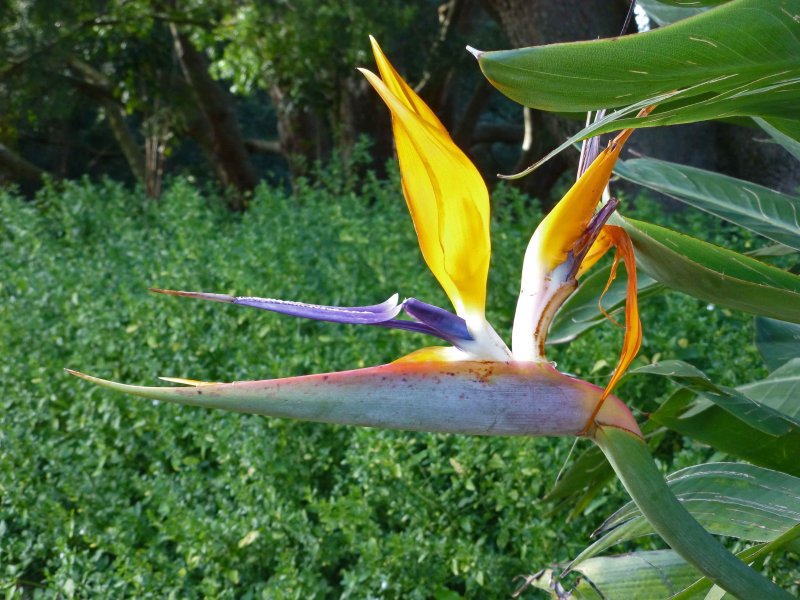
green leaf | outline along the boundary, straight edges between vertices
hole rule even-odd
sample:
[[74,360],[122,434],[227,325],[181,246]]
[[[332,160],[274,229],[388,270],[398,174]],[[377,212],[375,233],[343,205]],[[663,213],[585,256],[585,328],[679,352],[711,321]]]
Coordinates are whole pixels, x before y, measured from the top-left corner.
[[751,426],[709,401],[700,397],[690,390],[681,389],[676,392],[656,411],[649,416],[651,421],[731,455],[764,467],[782,471],[800,477],[800,461],[795,457],[800,456],[800,430],[793,428],[786,434],[778,437],[767,434]]
[[716,385],[701,371],[692,365],[678,360],[668,360],[634,369],[630,374],[653,374],[667,377],[686,388],[696,392],[756,429],[773,436],[783,435],[789,432],[794,424],[792,418],[761,404],[738,390],[729,387]]
[[530,586],[549,592],[554,600],[560,598],[569,598],[573,600],[662,600],[671,596],[699,578],[698,570],[688,564],[676,553],[670,550],[657,550],[607,557],[590,558],[575,569],[581,576],[570,590],[562,584],[559,576],[551,569],[546,569],[525,578],[525,582],[513,596],[517,597],[521,591]]
[[[559,511],[563,506],[569,506],[568,521],[585,514],[587,508],[591,502],[613,476],[613,470],[598,447],[592,446],[583,452],[562,475],[545,497],[546,501],[557,504],[548,514],[553,514]],[[655,426],[654,422],[648,421],[641,428],[651,450],[655,450],[662,441],[665,428]]]
[[768,120],[756,117],[752,119],[765,131],[772,137],[774,141],[781,145],[797,159],[800,160],[800,125],[796,120],[776,119]]
[[[768,542],[776,539],[790,530],[800,521],[800,478],[752,465],[736,463],[710,463],[686,468],[674,473],[667,478],[671,490],[701,525],[713,533],[756,542]],[[579,563],[606,550],[618,543],[655,533],[652,526],[633,502],[629,502],[605,521],[597,533],[603,536],[581,553],[574,562]]]
[[[755,545],[737,554],[740,559],[750,564],[789,545],[800,537],[800,523],[777,538],[767,543]],[[712,585],[708,578],[704,577],[669,599],[671,600],[693,600],[699,594],[703,594],[708,590],[712,589],[719,590],[719,588]]]
[[[677,498],[657,467],[645,442],[639,437],[615,427],[600,426],[596,429],[594,440],[603,451],[629,495],[655,532],[684,559],[725,590],[742,598],[792,598],[789,594],[777,587],[760,573],[748,567],[734,556],[706,529],[696,520],[685,505]],[[586,557],[588,550],[575,561]]]
[[768,368],[774,370],[791,359],[800,356],[800,325],[758,316],[755,320],[755,339],[756,345]]
[[621,176],[636,183],[660,192],[780,243],[800,250],[800,199],[742,180],[700,169],[654,159],[635,159],[617,163],[615,170]]
[[[611,267],[607,266],[584,278],[577,290],[560,308],[550,328],[548,336],[548,343],[557,344],[570,341],[585,331],[605,322],[606,318],[598,308],[598,302],[608,279]],[[603,298],[603,307],[609,315],[614,315],[624,309],[626,297],[626,278],[619,277],[614,280]],[[637,278],[638,298],[642,300],[661,291],[663,287],[644,273]]]
[[[689,90],[663,102],[651,116],[637,121],[638,126],[676,124],[730,116],[755,116],[797,119],[796,108],[800,102],[800,41],[795,17],[800,11],[800,0],[765,2],[761,0],[736,0],[718,8],[668,26],[642,34],[588,42],[566,43],[479,54],[480,67],[492,84],[509,97],[523,105],[550,111],[586,112],[600,107],[611,108],[625,106],[676,90]],[[611,129],[629,126],[632,120],[617,121]]]
[[558,504],[551,512],[557,512],[566,503],[570,508],[567,520],[572,520],[577,516],[582,515],[591,501],[613,475],[613,470],[600,449],[594,445],[583,452],[566,471],[547,494],[545,500]]
[[615,215],[614,222],[622,225],[632,238],[636,251],[637,262],[645,272],[658,281],[670,287],[710,302],[751,313],[800,323],[800,277],[740,254],[665,228]]
[[639,552],[610,557],[599,557],[588,559],[574,570],[584,577],[576,586],[570,598],[585,598],[615,600],[662,600],[671,596],[687,586],[697,579],[699,574],[695,568],[688,564],[676,553],[670,550],[655,550],[657,551]]
[[800,403],[798,399],[800,392],[800,355],[795,354],[796,358],[792,359],[771,373],[766,379],[740,386],[737,389],[748,397],[764,406],[767,406],[781,413],[797,427],[800,427]]
[[797,250],[780,244],[771,244],[746,253],[747,256],[768,258],[786,256],[797,254]]

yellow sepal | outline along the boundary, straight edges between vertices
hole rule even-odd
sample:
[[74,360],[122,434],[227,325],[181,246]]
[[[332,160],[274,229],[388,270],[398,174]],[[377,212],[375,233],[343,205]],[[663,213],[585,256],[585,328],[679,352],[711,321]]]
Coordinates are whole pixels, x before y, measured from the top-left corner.
[[401,363],[418,363],[441,362],[447,362],[463,360],[467,358],[465,354],[454,347],[438,346],[432,346],[419,349],[392,362],[392,364]]

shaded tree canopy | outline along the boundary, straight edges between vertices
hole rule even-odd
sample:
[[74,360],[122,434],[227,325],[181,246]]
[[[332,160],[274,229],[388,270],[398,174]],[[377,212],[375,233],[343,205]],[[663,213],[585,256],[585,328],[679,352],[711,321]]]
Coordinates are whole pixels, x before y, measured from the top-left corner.
[[[229,206],[240,211],[260,178],[269,174],[281,178],[303,174],[314,162],[335,155],[346,160],[360,135],[371,139],[372,167],[380,171],[392,152],[389,116],[354,66],[371,66],[367,36],[373,34],[491,181],[495,172],[528,162],[577,129],[580,123],[534,112],[525,115],[491,89],[464,48],[468,44],[487,49],[616,35],[626,16],[628,2],[519,2],[515,0],[463,0],[367,3],[351,0],[323,3],[310,0],[271,2],[119,0],[59,2],[8,0],[0,14],[0,181],[35,190],[46,173],[55,178],[105,175],[142,185],[153,198],[159,195],[163,173],[189,173],[216,180],[233,189]],[[543,198],[573,158],[565,155],[522,184],[529,191]]]

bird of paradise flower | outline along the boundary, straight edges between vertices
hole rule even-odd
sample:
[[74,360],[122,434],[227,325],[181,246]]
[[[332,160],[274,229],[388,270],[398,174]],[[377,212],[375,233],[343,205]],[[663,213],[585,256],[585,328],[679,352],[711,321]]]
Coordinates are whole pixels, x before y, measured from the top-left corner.
[[[491,252],[488,190],[478,170],[452,140],[441,121],[400,76],[372,38],[372,46],[380,75],[360,69],[391,111],[403,189],[424,259],[454,306],[455,313],[410,297],[399,303],[398,294],[377,305],[350,307],[324,306],[291,301],[221,294],[153,289],[160,293],[248,306],[310,319],[402,329],[435,336],[450,345],[425,347],[384,366],[337,373],[265,381],[213,384],[188,379],[164,378],[188,387],[168,388],[124,385],[73,372],[84,379],[132,394],[186,404],[330,422],[416,430],[499,435],[539,435],[588,434],[595,418],[638,433],[634,419],[615,396],[604,411],[603,404],[639,348],[641,336],[636,300],[635,265],[630,241],[622,228],[604,224],[618,205],[613,199],[595,211],[622,146],[632,130],[623,131],[586,169],[572,188],[536,230],[526,251],[511,350],[485,318],[486,286]],[[558,372],[545,358],[544,347],[549,324],[559,307],[577,286],[577,279],[613,245],[618,249],[615,262],[623,258],[629,276],[624,349],[616,370],[605,391]]]

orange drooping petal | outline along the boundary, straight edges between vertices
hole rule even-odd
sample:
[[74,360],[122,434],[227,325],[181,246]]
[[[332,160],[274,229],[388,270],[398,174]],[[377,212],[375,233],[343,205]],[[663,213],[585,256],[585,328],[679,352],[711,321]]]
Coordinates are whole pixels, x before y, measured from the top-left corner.
[[400,164],[403,191],[413,220],[422,252],[427,264],[447,294],[460,317],[476,316],[483,320],[488,269],[491,250],[489,230],[489,193],[480,174],[468,158],[455,144],[441,123],[427,106],[399,76],[373,41],[376,59],[383,80],[367,70],[362,72],[391,110],[397,152]]
[[632,242],[626,231],[620,227],[614,226],[606,226],[606,229],[616,248],[616,253],[609,279],[601,297],[606,293],[616,275],[616,271],[620,258],[623,260],[627,273],[627,282],[625,316],[625,332],[622,351],[618,364],[612,377],[605,389],[602,397],[605,399],[615,386],[637,354],[640,348],[642,340],[642,328],[638,309],[636,268]]
[[[616,253],[607,283],[601,295],[600,301],[609,288],[616,275],[616,271],[620,258],[624,261],[628,277],[626,293],[625,322],[625,331],[622,350],[619,361],[615,370],[590,418],[586,424],[585,431],[588,431],[609,395],[639,351],[642,340],[642,328],[638,308],[636,268],[632,242],[626,231],[620,227],[607,225],[603,230],[611,240],[616,249]],[[607,313],[606,317],[613,321]]]

